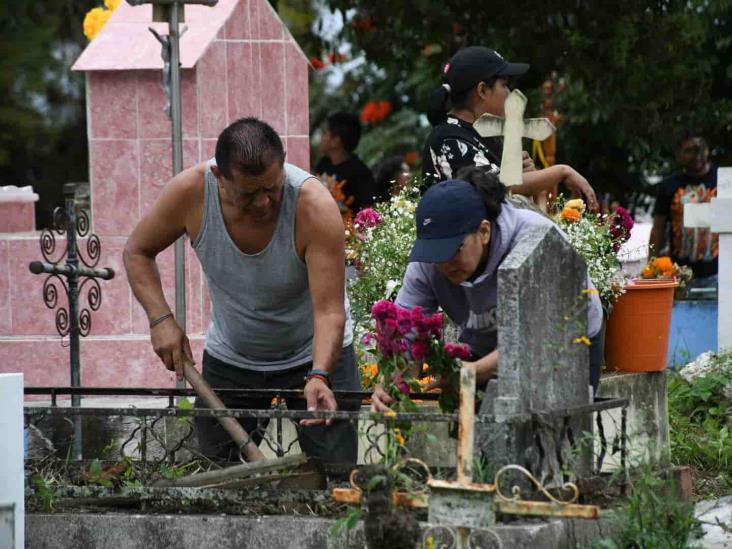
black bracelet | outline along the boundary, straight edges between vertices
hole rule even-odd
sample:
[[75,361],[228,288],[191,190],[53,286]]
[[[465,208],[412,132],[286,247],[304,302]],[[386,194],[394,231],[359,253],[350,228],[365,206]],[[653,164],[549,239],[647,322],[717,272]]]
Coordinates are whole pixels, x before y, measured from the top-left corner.
[[163,315],[157,318],[150,321],[149,326],[150,330],[156,326],[169,318],[175,317],[173,316],[175,315],[171,312],[168,313]]

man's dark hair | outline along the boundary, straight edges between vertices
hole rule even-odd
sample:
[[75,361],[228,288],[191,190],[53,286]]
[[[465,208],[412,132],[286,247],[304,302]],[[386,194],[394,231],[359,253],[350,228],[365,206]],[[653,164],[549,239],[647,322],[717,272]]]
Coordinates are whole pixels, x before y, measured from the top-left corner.
[[353,152],[356,148],[360,140],[361,132],[361,124],[359,118],[355,115],[344,112],[339,112],[331,115],[327,118],[326,125],[329,133],[340,138],[345,149],[349,152]]
[[244,175],[257,176],[263,174],[275,161],[281,165],[284,163],[285,155],[281,139],[272,127],[266,123],[255,118],[251,117],[237,120],[224,129],[217,140],[215,155],[217,165],[223,176],[230,180],[233,178],[232,169]]
[[705,138],[697,131],[689,129],[685,129],[678,134],[675,141],[674,146],[674,151],[680,151],[683,145],[688,141],[692,139],[699,139],[704,147],[709,148]]

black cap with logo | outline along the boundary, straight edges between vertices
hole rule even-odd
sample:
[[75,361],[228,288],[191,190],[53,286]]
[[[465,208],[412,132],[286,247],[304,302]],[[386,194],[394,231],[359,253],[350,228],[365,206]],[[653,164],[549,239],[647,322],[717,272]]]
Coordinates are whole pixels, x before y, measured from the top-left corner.
[[452,94],[457,94],[467,91],[482,81],[486,81],[496,76],[515,77],[521,76],[528,71],[530,65],[523,63],[510,63],[494,50],[480,46],[471,46],[459,50],[450,60],[444,68],[443,77],[450,87]]

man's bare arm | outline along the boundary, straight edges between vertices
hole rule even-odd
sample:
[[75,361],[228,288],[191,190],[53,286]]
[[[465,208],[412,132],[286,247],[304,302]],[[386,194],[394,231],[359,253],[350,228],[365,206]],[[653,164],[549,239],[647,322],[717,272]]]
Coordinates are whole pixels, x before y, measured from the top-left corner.
[[[162,251],[174,243],[176,239],[185,233],[190,207],[195,201],[195,181],[200,166],[182,172],[166,185],[150,211],[142,218],[128,239],[123,254],[128,280],[135,296],[145,310],[150,321],[169,313],[171,309],[165,298],[155,258]],[[171,319],[151,329],[151,338],[154,349],[169,370],[175,369],[180,379],[182,372],[184,353],[192,359],[187,339],[178,325]]]
[[300,234],[305,235],[305,261],[307,266],[314,316],[313,361],[314,368],[331,371],[341,351],[345,321],[344,300],[345,271],[344,226],[337,206],[332,197],[323,186],[313,179],[304,183],[298,208],[298,223],[301,227]]

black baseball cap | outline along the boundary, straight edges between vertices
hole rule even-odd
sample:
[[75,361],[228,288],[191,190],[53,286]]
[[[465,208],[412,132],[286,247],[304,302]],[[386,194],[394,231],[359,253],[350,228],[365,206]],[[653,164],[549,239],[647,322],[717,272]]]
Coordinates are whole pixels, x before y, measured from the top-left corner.
[[416,210],[416,227],[417,239],[410,254],[409,262],[438,263],[451,260],[458,252],[466,235],[473,233],[477,230],[483,220],[487,219],[487,213],[480,195],[473,185],[464,180],[455,179],[444,181],[430,187],[421,198]]
[[459,50],[446,65],[443,72],[444,79],[449,85],[453,94],[467,91],[481,82],[497,76],[503,76],[508,78],[521,76],[527,72],[530,65],[523,63],[509,63],[496,51],[486,47],[478,46],[471,46]]

